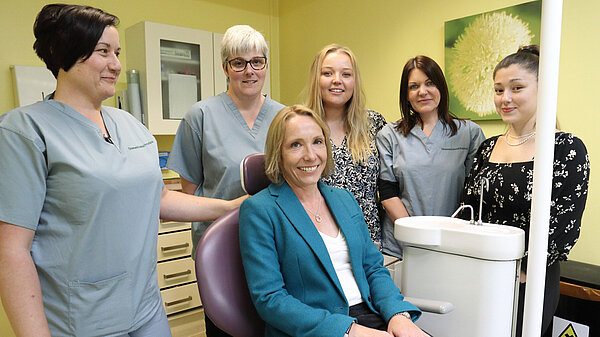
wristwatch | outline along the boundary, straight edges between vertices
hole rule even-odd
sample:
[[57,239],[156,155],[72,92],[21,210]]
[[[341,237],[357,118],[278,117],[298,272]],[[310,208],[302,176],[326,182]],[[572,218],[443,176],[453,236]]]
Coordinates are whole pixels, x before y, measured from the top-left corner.
[[410,313],[406,311],[404,312],[399,312],[393,315],[392,317],[399,315],[401,315],[407,318],[407,319],[412,320],[412,317]]

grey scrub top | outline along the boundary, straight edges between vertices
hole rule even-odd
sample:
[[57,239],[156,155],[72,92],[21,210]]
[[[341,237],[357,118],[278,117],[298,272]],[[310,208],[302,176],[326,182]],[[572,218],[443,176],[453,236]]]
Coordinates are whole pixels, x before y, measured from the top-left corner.
[[65,104],[52,100],[48,100],[12,110],[0,116],[0,221],[35,230],[31,251],[41,285],[44,307],[52,336],[107,336],[120,335],[136,329],[148,321],[157,310],[162,310],[156,272],[156,253],[160,195],[163,185],[155,140],[148,131],[127,112],[103,106],[101,112],[114,145],[105,141],[98,126]]
[[[480,127],[472,121],[466,120],[464,125],[460,121],[454,120],[458,127],[457,133],[450,137],[450,129],[439,120],[428,138],[417,124],[405,138],[400,131],[395,129],[395,123],[386,124],[378,134],[376,139],[380,157],[380,179],[398,183],[399,187],[398,194],[410,216],[450,216],[457,208],[464,185],[465,178],[469,172],[475,154],[479,146],[485,139]],[[382,252],[401,257],[401,250],[398,243],[393,234],[394,230],[392,220],[386,215],[382,223]]]
[[[264,152],[267,132],[273,118],[284,106],[267,96],[254,124],[251,130],[227,92],[217,95],[198,102],[193,105],[180,124],[174,141],[167,165],[172,170],[188,181],[198,185],[194,195],[229,200],[245,195],[241,185],[240,163],[249,154]],[[194,250],[200,238],[211,222],[193,222],[192,238]]]

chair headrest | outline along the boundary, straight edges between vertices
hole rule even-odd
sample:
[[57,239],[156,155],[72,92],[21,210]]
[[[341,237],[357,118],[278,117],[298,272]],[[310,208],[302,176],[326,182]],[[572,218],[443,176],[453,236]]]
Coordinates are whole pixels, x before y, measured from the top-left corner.
[[265,174],[264,153],[258,153],[249,155],[241,162],[240,166],[242,187],[247,194],[252,195],[257,193],[268,186],[271,182]]

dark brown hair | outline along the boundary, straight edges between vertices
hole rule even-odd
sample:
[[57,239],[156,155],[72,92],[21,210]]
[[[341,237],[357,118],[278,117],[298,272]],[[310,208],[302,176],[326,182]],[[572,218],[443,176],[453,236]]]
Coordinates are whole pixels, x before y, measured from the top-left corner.
[[493,78],[495,78],[496,72],[501,69],[506,68],[514,64],[516,64],[536,75],[536,79],[538,77],[539,69],[539,46],[535,45],[528,45],[519,47],[518,51],[506,57],[501,61],[498,64],[495,68],[493,74]]
[[440,101],[438,107],[438,117],[442,122],[445,127],[449,127],[451,131],[451,136],[455,135],[458,129],[454,119],[461,120],[449,113],[449,96],[447,84],[443,72],[437,63],[432,59],[426,56],[420,55],[408,60],[404,67],[400,84],[399,100],[401,116],[402,118],[396,122],[396,129],[402,132],[405,137],[414,126],[422,122],[419,114],[414,111],[408,99],[408,84],[410,72],[415,69],[422,70],[438,89],[440,93]]
[[33,47],[36,53],[45,63],[47,67],[56,78],[60,69],[67,71],[79,60],[87,60],[92,54],[96,45],[107,26],[116,26],[119,22],[118,18],[97,8],[88,6],[57,4],[50,4],[43,7],[37,16],[34,26],[35,41]]

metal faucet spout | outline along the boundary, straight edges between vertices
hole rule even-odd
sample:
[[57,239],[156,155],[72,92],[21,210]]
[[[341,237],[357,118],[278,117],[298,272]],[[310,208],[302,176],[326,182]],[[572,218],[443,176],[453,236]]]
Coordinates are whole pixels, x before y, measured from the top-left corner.
[[470,220],[470,224],[475,224],[474,215],[474,211],[472,206],[467,204],[464,204],[460,206],[459,207],[451,216],[453,218],[455,218],[463,209],[468,208],[470,209],[470,216],[471,214]]

